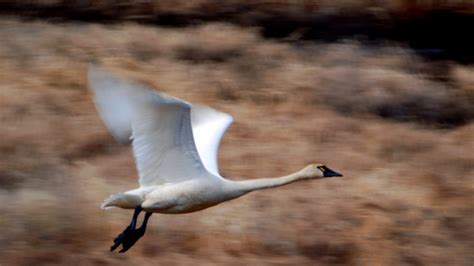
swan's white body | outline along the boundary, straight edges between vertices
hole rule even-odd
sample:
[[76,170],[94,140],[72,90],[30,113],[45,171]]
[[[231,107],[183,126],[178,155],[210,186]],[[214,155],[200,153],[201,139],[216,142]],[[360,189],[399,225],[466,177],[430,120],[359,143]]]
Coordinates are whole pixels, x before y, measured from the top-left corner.
[[218,146],[224,133],[233,121],[232,116],[201,105],[192,105],[180,99],[157,92],[145,86],[130,82],[107,72],[95,66],[89,68],[89,82],[95,97],[96,106],[104,122],[111,133],[120,143],[132,143],[138,171],[140,188],[113,195],[104,201],[102,208],[114,206],[129,209],[141,206],[146,212],[169,213],[186,213],[200,210],[243,195],[251,191],[284,185],[298,180],[325,177],[321,166],[311,165],[293,174],[277,178],[266,178],[242,181],[232,181],[224,178],[219,174],[217,160]]

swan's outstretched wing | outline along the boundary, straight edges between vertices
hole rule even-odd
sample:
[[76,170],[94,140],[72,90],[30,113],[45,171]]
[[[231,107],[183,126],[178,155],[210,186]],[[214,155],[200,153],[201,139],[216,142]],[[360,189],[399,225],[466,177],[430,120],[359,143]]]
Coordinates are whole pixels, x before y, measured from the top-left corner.
[[215,178],[205,168],[196,149],[191,124],[190,104],[182,100],[153,91],[146,87],[126,81],[92,65],[89,70],[89,79],[95,98],[97,108],[106,125],[114,136],[120,141],[126,144],[129,140],[131,131],[133,142],[133,149],[140,178],[139,180],[140,186],[147,186],[178,182],[198,178]]
[[220,142],[225,132],[233,121],[232,116],[203,105],[192,105],[191,116],[192,126],[195,143],[201,159],[204,165],[208,171],[217,176],[220,176],[218,168],[218,150]]

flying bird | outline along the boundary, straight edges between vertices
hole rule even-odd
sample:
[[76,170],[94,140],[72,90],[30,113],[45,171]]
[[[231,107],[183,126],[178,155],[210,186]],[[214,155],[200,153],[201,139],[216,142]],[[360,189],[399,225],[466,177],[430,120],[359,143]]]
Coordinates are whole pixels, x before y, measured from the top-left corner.
[[[322,164],[313,163],[294,173],[280,177],[235,181],[222,177],[219,173],[217,158],[219,144],[225,132],[234,120],[231,116],[204,105],[191,104],[178,98],[157,91],[147,86],[123,78],[91,64],[88,71],[89,86],[94,96],[94,101],[99,114],[109,131],[118,142],[132,145],[139,177],[139,188],[112,195],[103,202],[102,208],[116,207],[134,210],[130,224],[114,240],[111,251],[122,245],[121,253],[128,250],[144,235],[148,220],[153,213],[176,214],[195,212],[239,197],[253,191],[281,186],[300,180],[334,177],[342,175]],[[146,212],[141,226],[137,228],[137,219],[141,212]]]

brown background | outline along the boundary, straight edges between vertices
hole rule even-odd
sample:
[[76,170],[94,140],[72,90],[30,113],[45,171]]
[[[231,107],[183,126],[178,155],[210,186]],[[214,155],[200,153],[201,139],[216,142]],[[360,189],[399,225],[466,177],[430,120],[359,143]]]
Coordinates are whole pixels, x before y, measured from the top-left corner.
[[[131,5],[118,9],[116,2],[94,1],[84,7],[70,6],[54,1],[27,1],[5,2],[0,22],[0,229],[0,265],[105,265],[109,264],[180,265],[332,265],[336,264],[367,265],[472,265],[474,261],[474,123],[474,67],[450,52],[449,45],[439,46],[441,58],[433,58],[427,48],[411,41],[393,38],[369,40],[372,33],[345,36],[334,32],[335,40],[305,37],[306,28],[294,29],[286,36],[267,36],[277,26],[253,19],[246,24],[236,19],[217,19],[208,14],[220,14],[227,9],[215,2],[202,0],[172,5],[164,1],[149,1],[143,6]],[[234,116],[235,122],[222,140],[219,159],[222,174],[232,179],[279,176],[295,171],[312,162],[323,162],[346,177],[297,183],[271,190],[256,192],[201,212],[184,215],[153,215],[146,235],[126,255],[107,252],[112,240],[129,222],[131,212],[117,209],[103,212],[98,205],[110,194],[137,187],[135,166],[130,148],[116,144],[104,127],[94,108],[86,81],[86,63],[94,59],[110,70],[191,102],[207,104]],[[259,1],[260,5],[252,5],[245,1],[231,1],[234,7],[247,7],[244,18],[259,12],[268,17],[282,13],[293,19],[334,12],[338,14],[374,13],[381,16],[396,13],[409,19],[422,18],[439,9],[471,19],[470,1],[428,1],[418,5],[410,5],[403,1],[390,1],[394,6],[377,5],[376,1],[343,1],[331,3],[324,1]],[[181,25],[161,25],[156,15],[171,13],[187,18]],[[96,11],[87,23],[82,9]],[[60,15],[48,13],[50,9],[61,10]],[[399,26],[388,18],[385,25]],[[108,15],[111,6],[120,10]],[[188,19],[192,14],[201,20]]]

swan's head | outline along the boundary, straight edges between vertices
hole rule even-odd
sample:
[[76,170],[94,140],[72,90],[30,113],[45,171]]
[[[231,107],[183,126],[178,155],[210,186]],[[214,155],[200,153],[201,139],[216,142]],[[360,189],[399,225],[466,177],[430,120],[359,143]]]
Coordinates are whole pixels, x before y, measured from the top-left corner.
[[338,177],[342,177],[343,175],[331,169],[325,165],[323,164],[312,164],[303,169],[305,175],[306,175],[311,178],[319,178]]

